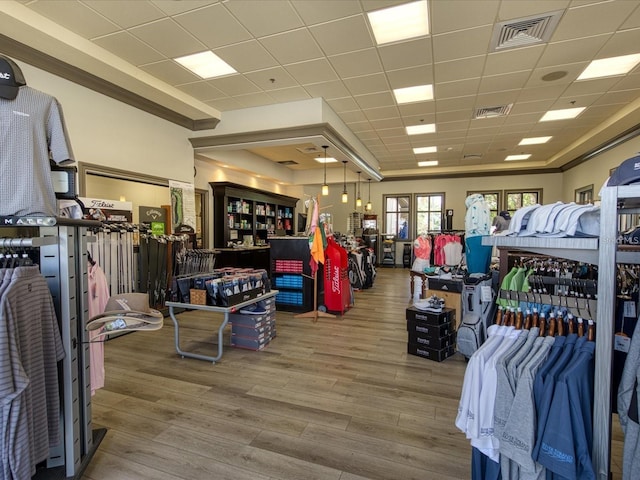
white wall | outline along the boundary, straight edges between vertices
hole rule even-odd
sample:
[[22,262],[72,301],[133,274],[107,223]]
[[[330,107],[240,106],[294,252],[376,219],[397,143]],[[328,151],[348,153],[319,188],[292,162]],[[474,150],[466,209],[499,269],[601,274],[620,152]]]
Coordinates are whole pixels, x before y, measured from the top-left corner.
[[77,161],[94,164],[176,180],[188,182],[193,181],[193,151],[188,139],[191,131],[81,86],[21,62],[17,62],[21,69],[29,86],[56,97],[62,107],[71,144]]

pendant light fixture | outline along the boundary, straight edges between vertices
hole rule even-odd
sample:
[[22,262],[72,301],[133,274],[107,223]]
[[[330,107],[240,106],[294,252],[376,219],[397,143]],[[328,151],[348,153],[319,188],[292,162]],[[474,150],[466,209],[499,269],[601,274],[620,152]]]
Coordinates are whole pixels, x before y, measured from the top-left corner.
[[362,207],[362,201],[360,193],[360,177],[361,171],[358,171],[358,188],[356,202],[356,206],[357,208]]
[[327,154],[327,149],[330,148],[326,145],[321,146],[324,150],[324,181],[322,187],[322,195],[326,197],[329,193],[329,188],[326,179],[326,174]]
[[371,184],[371,180],[370,178],[368,179],[369,185],[369,198],[368,202],[365,207],[367,211],[371,211],[372,209],[371,197],[370,188]]
[[347,162],[345,159],[343,162],[343,187],[342,198],[341,196],[342,203],[347,203],[348,201],[348,196],[346,184],[346,166]]

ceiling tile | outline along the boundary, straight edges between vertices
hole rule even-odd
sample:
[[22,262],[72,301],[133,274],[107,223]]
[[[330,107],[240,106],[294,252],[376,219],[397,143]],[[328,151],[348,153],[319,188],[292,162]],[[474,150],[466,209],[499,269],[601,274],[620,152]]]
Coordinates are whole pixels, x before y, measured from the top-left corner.
[[340,77],[346,78],[377,73],[381,73],[383,70],[376,50],[372,48],[329,57],[329,60]]
[[240,73],[244,73],[268,68],[277,65],[276,61],[260,43],[255,40],[239,43],[215,49],[213,52],[225,61]]
[[[170,19],[165,19],[133,28],[128,31],[138,38],[145,42],[155,49],[169,58],[173,58],[194,53],[200,52],[207,49],[202,44],[172,20]],[[171,41],[167,41],[170,37]]]
[[434,59],[435,63],[486,54],[492,34],[492,25],[488,25],[454,32],[437,35],[433,36]]
[[269,93],[276,101],[281,102],[288,102],[302,100],[311,98],[305,89],[301,87],[292,87],[288,88],[274,90],[270,90]]
[[309,27],[312,34],[326,55],[333,55],[373,47],[374,43],[366,23],[363,15],[357,15],[338,20]]
[[108,34],[119,30],[118,26],[108,20],[81,2],[63,2],[39,1],[29,5],[29,8],[61,25],[83,37],[88,39]]
[[382,107],[395,106],[395,100],[390,91],[364,95],[355,96],[355,99],[359,107],[364,109],[371,108]]
[[420,66],[387,72],[387,77],[392,89],[428,84],[433,85],[433,70],[431,65],[422,65]]
[[238,42],[249,40],[253,37],[228,10],[221,4],[215,4],[210,6],[186,13],[182,15],[175,16],[173,19],[186,29],[190,31],[196,38],[211,49],[213,49]]
[[[524,87],[528,80],[531,73],[529,70],[518,72],[498,75],[484,76],[481,81],[478,92],[479,94],[495,92],[500,92],[508,90],[519,90]],[[517,96],[517,91],[514,95],[514,100]]]
[[362,140],[366,140],[369,144],[369,141],[371,145],[376,144],[376,140],[379,140],[379,137],[377,133],[373,131],[368,131],[370,132],[362,132],[357,136]]
[[456,0],[456,2],[432,0],[430,2],[432,33],[436,35],[448,32],[460,30],[486,24],[493,24],[498,12],[499,0]]
[[355,110],[357,111],[343,112],[339,114],[340,118],[346,123],[350,123],[362,121],[367,121],[367,118],[364,113],[360,110]]
[[511,109],[511,113],[516,114],[521,114],[537,112],[544,112],[548,111],[553,103],[553,100],[547,99],[543,100],[528,102],[522,102],[518,101]]
[[226,96],[221,92],[217,89],[209,84],[205,81],[200,81],[200,82],[178,85],[177,88],[194,97],[202,101],[212,100],[222,98]]
[[371,126],[376,129],[382,129],[402,127],[402,122],[400,118],[386,118],[388,119],[374,120],[370,121]]
[[633,1],[621,1],[617,2],[604,2],[575,8],[571,8],[566,11],[563,17],[551,39],[552,43],[553,42],[578,38],[585,36],[585,31],[590,36],[611,32],[616,30],[626,19],[637,6],[637,3]]
[[437,63],[434,66],[434,75],[435,81],[439,84],[445,82],[462,80],[463,79],[478,78],[482,76],[487,55],[482,55],[469,58]]
[[566,89],[562,96],[566,98],[573,96],[580,96],[595,93],[601,93],[613,87],[620,79],[616,77],[610,77],[608,78],[594,79],[574,82]]
[[477,94],[480,82],[480,78],[472,78],[474,79],[469,79],[458,81],[439,83],[434,87],[434,94],[437,99],[442,99],[465,96]]
[[222,112],[227,111],[243,108],[242,104],[235,99],[228,97],[228,98],[212,100],[213,101],[207,101],[206,103],[211,106]]
[[435,112],[435,102],[431,101],[427,101],[423,102],[419,102],[408,104],[399,105],[398,107],[403,117],[410,116],[414,116],[434,114]]
[[566,41],[555,42],[548,44],[538,63],[537,68],[556,66],[560,67],[568,63],[585,62],[590,61],[605,44],[612,34],[606,34]]
[[110,34],[93,40],[93,42],[99,46],[124,59],[134,65],[140,65],[159,61],[164,59],[165,57],[132,35],[125,31],[121,31],[116,33]]
[[[256,37],[270,35],[301,27],[303,24],[297,13],[289,2],[285,2],[278,0],[245,0],[241,1],[224,2],[225,7]],[[269,22],[264,20],[269,18]]]
[[264,90],[274,90],[297,86],[298,84],[283,67],[276,67],[252,72],[245,74],[245,77]]
[[383,64],[386,70],[393,70],[411,67],[417,64],[432,64],[432,46],[430,38],[419,38],[411,40],[379,46],[378,51]]
[[392,128],[390,129],[382,129],[378,130],[379,135],[381,139],[397,138],[396,142],[403,142],[409,145],[408,137],[404,128]]
[[437,123],[438,133],[438,137],[445,133],[450,132],[466,132],[469,126],[471,115],[469,115],[466,119],[457,121],[448,122],[444,122],[440,121]]
[[209,5],[219,3],[219,0],[184,0],[180,1],[170,0],[150,0],[154,5],[169,15],[175,15],[200,8]]
[[[402,117],[405,126],[409,126],[423,124],[421,123],[427,124],[431,124],[436,123],[436,117],[435,113],[427,114],[423,113],[418,115],[409,115],[403,114]],[[434,135],[434,132],[429,134],[419,134],[422,135]]]
[[441,122],[450,122],[470,120],[472,115],[472,112],[466,109],[465,110],[442,112],[437,114],[437,120],[439,126]]
[[[542,116],[540,113],[527,113],[525,114],[516,114],[507,116],[505,122],[505,127],[503,127],[503,132],[507,125],[512,125],[525,124],[529,126],[532,124],[537,123]],[[559,128],[557,124],[563,121],[558,121],[556,122],[547,122],[550,124],[556,124],[555,128]]]
[[461,110],[466,108],[470,110],[474,108],[475,102],[475,96],[470,95],[468,96],[445,99],[436,99],[435,103],[436,111],[441,112],[453,110]]
[[288,64],[318,58],[323,56],[322,52],[307,29],[300,29],[259,39],[260,43],[262,43],[281,64]]
[[151,75],[155,76],[167,83],[171,85],[175,85],[194,82],[202,79],[186,69],[172,60],[167,60],[141,66],[140,68]]
[[234,97],[243,107],[247,108],[268,105],[273,103],[273,99],[268,93],[260,92],[255,93],[251,93],[246,95],[238,95]]
[[385,74],[374,74],[372,75],[357,77],[343,80],[347,88],[348,88],[352,95],[361,95],[387,91],[390,89]]
[[355,133],[373,130],[373,128],[371,124],[367,121],[361,121],[359,122],[352,122],[347,124],[351,131]]
[[630,30],[617,32],[609,38],[608,42],[604,46],[597,54],[596,58],[605,58],[615,56],[639,53],[640,51],[640,28]]
[[375,120],[395,118],[400,118],[400,114],[396,106],[388,107],[373,108],[364,110],[364,113],[369,120]]
[[620,28],[623,30],[635,28],[640,28],[640,3],[634,11],[621,26]]
[[498,21],[503,21],[538,15],[564,9],[569,6],[569,0],[519,0],[502,2],[501,3],[498,16]]
[[542,86],[533,87],[522,89],[519,94],[517,100],[519,102],[526,102],[547,99],[554,99],[561,95],[566,89],[568,85],[566,84],[556,84],[556,82],[543,82],[546,83]]
[[243,76],[238,74],[209,80],[209,83],[224,93],[230,96],[241,95],[245,95],[258,92],[259,88]]
[[334,20],[359,13],[362,11],[358,0],[323,0],[322,2],[305,0],[292,0],[292,4],[306,25],[312,25],[323,22]]
[[321,83],[305,85],[305,89],[313,98],[317,98],[321,97],[328,101],[332,99],[339,99],[344,100],[344,97],[350,96],[350,93],[342,81],[336,80],[338,81],[323,82]]
[[331,108],[337,113],[349,111],[359,110],[360,108],[358,104],[353,97],[349,96],[349,97],[331,99],[327,101]]
[[623,90],[638,90],[640,87],[640,72],[635,74],[630,74],[618,79],[618,82],[610,89],[614,91]]
[[[553,66],[540,68],[536,68],[532,73],[526,85],[526,88],[549,85],[551,84],[558,85],[563,84],[567,85],[573,82],[580,74],[588,64],[587,62],[567,64],[560,66]],[[558,71],[567,72],[566,76],[554,81],[550,82],[543,80],[544,76],[551,73],[560,72]]]
[[501,52],[492,53],[488,55],[485,66],[484,75],[497,75],[511,72],[529,70],[533,69],[536,65],[540,57],[545,49],[545,45],[537,45],[524,48],[519,48]]
[[84,3],[110,20],[123,28],[129,28],[138,25],[156,20],[163,17],[165,14],[151,3],[147,2],[133,2],[125,0],[84,0]]
[[337,80],[338,77],[328,61],[324,58],[313,60],[284,66],[287,71],[298,83],[303,85]]

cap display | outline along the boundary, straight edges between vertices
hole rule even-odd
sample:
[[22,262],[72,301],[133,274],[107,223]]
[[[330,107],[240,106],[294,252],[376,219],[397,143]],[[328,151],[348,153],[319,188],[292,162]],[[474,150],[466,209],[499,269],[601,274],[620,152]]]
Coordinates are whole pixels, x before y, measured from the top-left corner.
[[607,183],[608,186],[628,185],[633,183],[640,182],[640,154],[639,154],[624,161],[618,166],[610,177]]
[[142,293],[129,293],[111,296],[106,305],[104,313],[92,317],[86,325],[86,329],[90,331],[97,330],[104,326],[106,333],[117,331],[152,330],[156,330],[161,328],[163,324],[163,314],[157,310],[149,308],[149,295]]
[[5,99],[12,100],[16,98],[20,86],[26,85],[23,74],[15,62],[8,58],[0,55],[0,97]]

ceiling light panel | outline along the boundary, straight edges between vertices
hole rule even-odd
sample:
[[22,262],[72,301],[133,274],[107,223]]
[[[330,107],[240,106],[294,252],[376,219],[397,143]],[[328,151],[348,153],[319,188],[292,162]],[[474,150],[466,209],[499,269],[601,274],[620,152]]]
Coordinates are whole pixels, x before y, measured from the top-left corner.
[[331,157],[327,157],[326,159],[323,157],[317,157],[319,158],[315,158],[315,161],[322,164],[327,163],[337,163],[337,161],[335,158]]
[[589,79],[622,75],[626,74],[637,66],[640,61],[640,54],[632,54],[629,55],[607,58],[592,61],[582,73],[578,76],[577,80],[585,80]]
[[513,161],[526,160],[530,158],[532,154],[518,154],[514,155],[510,155],[505,158],[505,161]]
[[547,112],[540,118],[539,122],[550,121],[554,121],[559,120],[576,118],[587,107],[576,107],[578,108],[561,109],[555,110],[551,110]]
[[536,137],[524,138],[520,141],[518,145],[527,145],[542,144],[547,142],[553,137],[551,136],[546,136],[542,137]]
[[430,146],[428,147],[421,147],[413,148],[414,155],[415,154],[437,153],[437,146]]
[[237,71],[223,60],[212,52],[210,51],[203,52],[182,57],[175,58],[174,60],[197,75],[204,79],[214,78],[237,73]]
[[421,85],[417,86],[394,89],[393,90],[397,103],[400,104],[420,102],[429,100],[433,100],[433,85]]
[[429,34],[427,0],[418,1],[383,9],[367,13],[369,20],[377,45],[404,40]]
[[436,160],[431,160],[429,161],[422,161],[418,162],[418,167],[425,167],[436,166],[438,165],[438,161]]
[[407,126],[406,131],[407,135],[415,135],[422,134],[435,133],[436,129],[436,124],[421,124],[419,125]]

